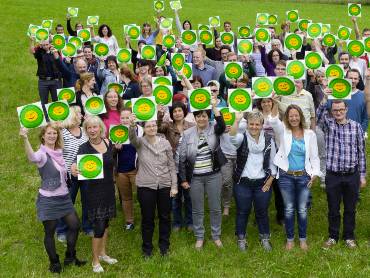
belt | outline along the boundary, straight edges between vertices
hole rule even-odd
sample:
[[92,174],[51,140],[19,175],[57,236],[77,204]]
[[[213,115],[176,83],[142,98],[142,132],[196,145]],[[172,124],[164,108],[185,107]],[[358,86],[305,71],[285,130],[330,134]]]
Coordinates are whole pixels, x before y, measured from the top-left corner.
[[256,179],[250,179],[246,177],[241,177],[240,182],[244,181],[242,182],[255,183],[262,181],[260,180],[265,180],[265,176],[264,178]]
[[306,171],[305,170],[293,171],[288,170],[288,171],[285,172],[289,175],[296,176],[301,176],[306,175]]
[[339,176],[346,176],[355,174],[358,170],[356,166],[355,168],[350,169],[346,171],[334,172],[336,171],[327,170],[326,172],[332,175]]
[[49,81],[54,80],[58,80],[58,78],[50,77],[39,77],[40,80],[45,80]]

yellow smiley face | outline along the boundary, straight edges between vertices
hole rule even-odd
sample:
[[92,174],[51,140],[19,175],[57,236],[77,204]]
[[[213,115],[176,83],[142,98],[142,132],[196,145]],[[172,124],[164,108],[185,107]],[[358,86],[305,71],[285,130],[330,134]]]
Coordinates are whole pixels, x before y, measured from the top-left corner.
[[120,54],[120,58],[123,60],[126,60],[128,58],[128,54],[125,52],[124,52]]
[[91,102],[90,103],[90,108],[95,109],[99,107],[100,105],[101,104],[97,101],[95,100]]
[[370,40],[367,40],[365,44],[366,46],[366,48],[370,48]]
[[130,35],[133,36],[137,36],[138,34],[137,30],[135,28],[131,28],[133,29],[130,29]]
[[121,129],[117,129],[114,133],[115,136],[119,138],[121,138],[125,136],[126,134],[126,132],[125,131]]
[[152,56],[152,50],[150,49],[146,49],[144,52],[145,56],[149,57]]
[[84,169],[90,172],[93,171],[95,171],[97,169],[97,165],[95,161],[89,160],[91,161],[86,161],[88,162],[84,163]]
[[224,121],[227,121],[225,122],[232,120],[232,114],[230,112],[226,112],[222,114],[223,116]]
[[207,98],[205,94],[197,94],[194,98],[195,102],[199,103],[203,103],[206,102]]
[[294,47],[298,46],[299,42],[298,43],[298,39],[294,38],[292,38],[289,40],[289,44]]
[[353,14],[357,14],[359,11],[358,7],[357,6],[353,6],[352,8],[351,6],[351,11]]
[[298,73],[302,70],[301,69],[298,65],[295,64],[291,66],[290,69],[292,73]]
[[351,50],[354,52],[360,52],[361,48],[360,45],[356,44],[354,44],[351,46]]
[[311,29],[311,31],[314,35],[315,34],[319,32],[319,28],[315,26],[314,25]]
[[65,111],[64,107],[60,106],[55,106],[57,107],[54,107],[52,112],[54,112],[52,113],[58,116],[63,115],[61,114],[65,113]]
[[115,85],[111,86],[110,88],[118,93],[118,92],[120,88],[119,86]]
[[68,93],[64,93],[64,95],[63,93],[61,97],[63,100],[67,100],[67,101],[71,99],[72,96]]
[[189,73],[189,71],[187,67],[184,67],[182,71],[185,76],[187,76]]
[[278,85],[278,89],[281,91],[286,92],[290,89],[290,87],[289,83],[288,83],[284,81],[282,83],[281,81]]
[[166,38],[165,43],[168,45],[172,44],[172,39],[168,38]]
[[327,42],[325,43],[332,44],[333,42],[333,38],[331,37],[326,37],[325,41]]
[[247,100],[245,96],[243,95],[236,95],[234,99],[234,101],[235,103],[240,105],[241,104],[245,104]]
[[157,94],[157,98],[159,98],[161,100],[165,100],[167,97],[167,92],[163,90],[159,90]]
[[343,37],[346,37],[348,33],[347,34],[347,30],[344,29],[340,31],[340,35]]
[[149,112],[150,110],[150,105],[146,103],[142,103],[144,104],[140,104],[137,110],[140,113],[145,114]]
[[337,69],[333,69],[329,71],[329,77],[339,77],[340,73]]
[[98,52],[105,52],[106,48],[104,46],[100,46],[98,49]]
[[266,39],[266,33],[264,32],[259,32],[258,34],[258,38],[262,40]]
[[189,41],[191,41],[193,39],[193,35],[190,33],[186,33],[188,34],[185,34],[184,38]]
[[95,24],[97,22],[97,18],[93,17],[89,19],[90,24]]
[[303,29],[307,29],[308,27],[308,23],[305,22],[303,23],[302,24]]
[[229,73],[233,75],[237,74],[239,70],[238,69],[237,67],[230,67],[229,69]]
[[32,111],[28,111],[24,114],[26,115],[24,116],[26,120],[31,122],[36,120],[38,118],[38,114],[34,111],[30,110]]
[[336,83],[335,83],[333,87],[334,90],[340,93],[341,93],[345,92],[346,88],[346,85],[343,83],[338,83],[340,82]]
[[289,16],[290,21],[291,20],[295,20],[297,16],[296,15],[295,13],[290,13]]
[[310,56],[312,57],[309,57],[308,61],[310,64],[314,64],[313,65],[318,63],[319,62],[317,57],[315,56]]
[[178,58],[175,59],[174,63],[178,66],[182,66],[183,62],[183,60],[182,59],[178,57]]
[[63,43],[62,39],[58,39],[60,38],[57,39],[54,41],[55,45],[62,45]]
[[259,83],[258,83],[257,87],[259,91],[264,92],[268,90],[269,88],[269,84],[266,82],[261,82]]
[[203,33],[202,36],[203,40],[207,40],[206,41],[210,39],[210,35],[207,33]]

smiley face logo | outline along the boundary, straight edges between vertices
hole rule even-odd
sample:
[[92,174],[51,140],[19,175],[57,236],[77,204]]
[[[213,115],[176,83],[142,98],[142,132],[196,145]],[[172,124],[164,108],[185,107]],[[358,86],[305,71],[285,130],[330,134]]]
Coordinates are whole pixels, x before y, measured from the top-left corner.
[[262,14],[258,16],[257,22],[261,24],[267,23],[265,22],[268,20],[265,14]]
[[68,101],[71,100],[72,96],[70,93],[66,92],[61,94],[61,99],[64,100]]
[[315,56],[311,56],[308,58],[308,62],[313,65],[317,64],[318,62],[319,64],[319,61],[317,57]]
[[257,86],[257,89],[262,92],[266,92],[269,88],[270,87],[268,83],[264,81],[260,82],[259,82]]
[[194,96],[194,100],[198,103],[202,104],[206,102],[207,98],[208,97],[204,94],[200,93],[198,94],[196,94],[195,98]]
[[290,67],[291,72],[296,74],[300,72],[301,70],[302,69],[298,66],[300,65],[294,64]]
[[299,42],[298,42],[297,38],[293,38],[295,37],[291,38],[289,41],[289,44],[294,47],[298,46]]
[[57,115],[58,116],[62,115],[66,112],[65,111],[64,107],[60,106],[57,106],[52,109],[53,114]]
[[236,67],[230,67],[229,70],[229,74],[230,72],[233,76],[234,75],[238,73],[238,68]]
[[37,120],[38,116],[37,112],[33,111],[35,110],[29,110],[31,111],[27,111],[24,116],[27,121],[32,122]]
[[105,51],[105,47],[104,46],[100,46],[98,49],[98,51],[102,53],[103,52]]
[[89,23],[92,24],[92,25],[97,23],[97,18],[95,17],[90,17],[89,19]]
[[328,44],[332,44],[334,41],[332,37],[331,36],[327,36],[329,37],[326,37],[325,42]]
[[186,40],[191,41],[193,39],[193,35],[189,33],[186,33],[188,34],[184,34],[186,35],[184,36]]
[[184,66],[183,69],[183,71],[182,71],[184,75],[188,78],[188,76],[190,72],[188,67]]
[[122,129],[118,129],[114,131],[114,135],[119,138],[123,138],[126,134],[126,132]]
[[146,114],[151,111],[149,110],[151,109],[149,105],[150,104],[144,103],[143,103],[139,105],[137,109],[138,112],[144,114]]
[[359,52],[361,49],[360,45],[357,44],[353,44],[351,48],[351,51],[355,52]]
[[315,25],[316,26],[313,26],[310,30],[312,34],[317,34],[319,32],[319,28]]
[[303,22],[305,23],[301,23],[303,24],[301,25],[303,29],[307,30],[308,26],[308,23],[307,22]]
[[279,77],[275,78],[273,85],[274,90],[277,95],[282,95],[286,96],[291,94],[294,93],[295,89],[295,87],[294,83],[290,78],[286,77]]
[[144,53],[145,57],[151,57],[153,53],[151,49],[147,48],[144,50]]
[[87,171],[91,172],[96,171],[97,167],[97,165],[95,161],[89,160],[90,161],[86,161],[84,164],[84,169]]
[[340,75],[340,74],[339,70],[335,69],[332,69],[328,72],[328,76],[331,77],[339,77]]
[[163,8],[163,3],[160,1],[156,1],[155,4],[155,9],[159,11],[163,9],[164,7]]
[[51,22],[49,21],[44,21],[42,25],[42,27],[46,28],[50,28],[51,26]]
[[176,57],[174,61],[175,64],[180,67],[183,65],[183,59],[179,57]]
[[212,17],[210,20],[210,25],[214,27],[218,26],[219,22],[218,18],[216,17]]
[[226,112],[222,114],[225,122],[227,122],[231,120],[232,120],[232,114],[230,112]]
[[173,40],[169,37],[168,36],[165,40],[165,42],[167,45],[171,45],[173,42]]
[[162,101],[167,99],[168,95],[166,91],[162,90],[159,90],[157,93],[156,97],[161,100],[162,100]]
[[261,31],[261,32],[258,33],[258,38],[262,40],[265,40],[266,38],[266,33]]
[[90,108],[95,109],[99,108],[100,104],[98,101],[94,100],[90,102]]
[[[370,37],[366,39],[365,42],[365,47],[370,50]],[[369,50],[368,52],[370,52]]]
[[241,105],[245,104],[247,100],[245,96],[241,94],[239,94],[234,97],[234,102],[239,105]]
[[286,92],[290,90],[290,86],[289,83],[282,81],[284,82],[280,82],[278,85],[279,90],[284,91],[282,92]]
[[202,38],[204,41],[208,41],[210,38],[210,34],[209,36],[208,32],[203,32],[202,37]]
[[86,31],[82,31],[81,33],[80,31],[80,36],[84,39],[88,39],[89,37],[88,33]]
[[357,14],[359,13],[359,9],[358,6],[354,5],[350,8],[351,13],[356,15]]
[[129,33],[131,37],[136,37],[138,34],[138,32],[136,28],[131,28]]
[[121,52],[119,55],[120,59],[124,61],[128,59],[128,53],[126,52]]
[[63,44],[63,40],[59,38],[58,38],[54,41],[55,45],[62,45]]
[[333,85],[333,90],[337,91],[337,92],[341,93],[345,92],[347,88],[345,84],[340,82],[338,82]]

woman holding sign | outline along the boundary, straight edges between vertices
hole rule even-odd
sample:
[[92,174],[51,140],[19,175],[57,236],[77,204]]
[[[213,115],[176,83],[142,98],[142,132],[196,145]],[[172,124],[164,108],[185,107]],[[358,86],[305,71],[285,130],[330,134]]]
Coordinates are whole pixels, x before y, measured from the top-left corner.
[[49,123],[41,129],[40,137],[41,144],[40,149],[35,153],[27,137],[28,131],[25,127],[20,129],[20,136],[24,138],[26,154],[29,160],[37,165],[41,178],[41,185],[36,203],[38,219],[43,222],[44,230],[44,245],[50,261],[49,270],[54,273],[60,273],[62,269],[56,250],[54,236],[56,230],[58,219],[62,218],[68,227],[67,236],[67,247],[66,256],[64,262],[65,266],[72,264],[79,266],[86,264],[86,261],[81,261],[76,258],[76,251],[75,249],[80,225],[78,217],[74,208],[72,202],[66,183],[67,173],[65,162],[63,158],[63,139],[60,129],[56,123]]
[[[85,179],[80,181],[87,187],[87,194],[88,220],[92,223],[94,235],[92,242],[92,248],[93,258],[92,263],[93,271],[97,273],[105,271],[100,264],[100,260],[110,264],[116,264],[117,260],[108,256],[106,252],[106,248],[108,235],[109,220],[116,216],[115,197],[115,192],[113,180],[113,144],[107,139],[105,139],[105,126],[101,119],[97,116],[88,116],[83,123],[83,129],[89,140],[85,143],[81,145],[78,151],[78,155],[93,154],[102,154],[102,162],[103,166],[101,170],[103,173],[103,177],[99,179]],[[84,176],[84,172],[89,171],[88,167],[92,167],[92,165],[85,165],[77,167],[75,162],[71,167],[71,171],[74,176]]]
[[105,63],[103,59],[100,60],[100,67],[97,72],[97,78],[100,80],[101,84],[100,95],[104,95],[107,93],[108,89],[108,85],[111,83],[121,83],[120,73],[119,70],[119,66],[116,57],[112,55],[113,56],[108,56],[105,61]]
[[136,116],[132,114],[130,123],[129,134],[130,141],[137,151],[139,168],[136,176],[137,194],[141,209],[142,223],[141,221],[142,241],[142,251],[145,258],[151,257],[153,248],[152,239],[155,226],[154,221],[156,207],[158,211],[159,225],[159,246],[161,255],[164,256],[168,254],[170,243],[169,241],[171,228],[171,222],[170,218],[171,208],[171,201],[170,197],[174,197],[177,193],[177,182],[176,169],[171,144],[165,139],[157,135],[157,125],[155,121],[148,121],[144,122],[144,137],[138,137],[136,130]]
[[88,98],[93,96],[97,96],[95,89],[96,80],[95,79],[94,73],[88,72],[80,75],[80,79],[76,82],[75,88],[76,92],[76,104],[80,107],[82,115],[85,115],[85,104]]
[[94,36],[93,27],[91,30],[91,35],[93,38],[93,42],[102,43],[103,43],[107,44],[109,48],[109,52],[108,55],[113,55],[114,57],[117,53],[119,48],[118,43],[116,37],[112,34],[112,30],[111,29],[108,25],[104,24],[100,25],[98,31],[98,36]]
[[308,249],[306,238],[307,222],[307,204],[310,193],[310,188],[318,176],[321,176],[316,135],[313,131],[307,128],[303,113],[299,106],[292,104],[286,110],[284,116],[284,124],[278,119],[278,106],[274,105],[271,117],[268,118],[268,122],[272,127],[277,138],[279,138],[280,144],[279,149],[273,163],[279,168],[279,176],[278,183],[283,197],[285,209],[285,226],[287,239],[286,250],[291,250],[294,246],[294,229],[295,215],[297,212],[300,247],[303,251]]
[[109,92],[104,95],[104,101],[105,107],[107,112],[101,115],[101,117],[103,121],[106,128],[106,138],[108,138],[109,133],[109,129],[111,125],[115,125],[120,124],[120,115],[122,108],[123,104],[122,99],[118,93],[113,89],[112,88]]

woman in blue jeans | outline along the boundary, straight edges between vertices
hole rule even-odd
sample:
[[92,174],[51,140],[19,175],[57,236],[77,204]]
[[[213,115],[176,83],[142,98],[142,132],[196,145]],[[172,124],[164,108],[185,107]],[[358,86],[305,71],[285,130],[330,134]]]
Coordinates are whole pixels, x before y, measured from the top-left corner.
[[279,120],[278,115],[277,105],[274,105],[273,111],[268,120],[280,142],[280,146],[273,163],[279,167],[279,178],[278,183],[283,197],[285,209],[285,225],[287,238],[286,249],[291,250],[294,246],[294,237],[295,213],[297,213],[300,247],[303,251],[308,249],[306,238],[307,222],[307,203],[310,192],[310,188],[317,177],[321,175],[320,168],[320,161],[318,155],[317,139],[314,131],[306,128],[303,112],[299,106],[291,104],[287,108],[284,115],[284,124]]
[[258,226],[259,234],[262,246],[266,251],[271,251],[269,222],[268,209],[272,191],[271,186],[277,172],[276,166],[274,165],[273,160],[276,154],[274,139],[263,131],[263,126],[264,118],[261,112],[256,111],[248,114],[247,119],[247,129],[243,134],[237,133],[240,121],[243,117],[243,112],[236,113],[236,119],[230,131],[230,141],[237,149],[237,155],[236,164],[233,177],[235,184],[233,189],[237,207],[236,224],[236,235],[238,239],[238,246],[241,251],[245,251],[246,247],[246,231],[249,215],[253,204],[255,211],[256,219]]

